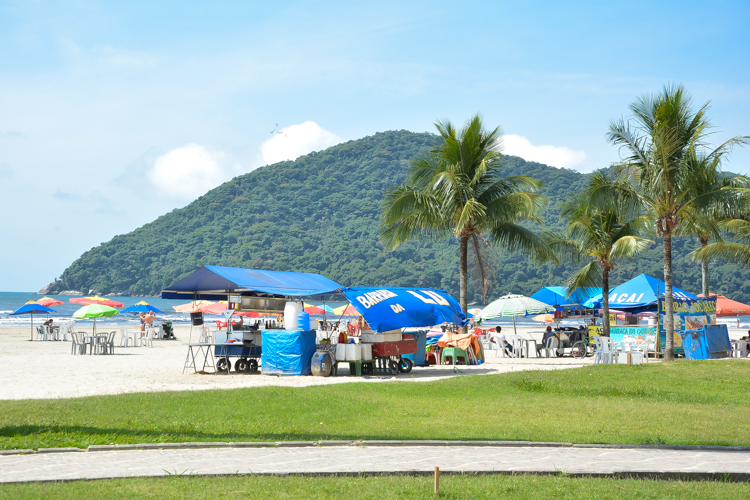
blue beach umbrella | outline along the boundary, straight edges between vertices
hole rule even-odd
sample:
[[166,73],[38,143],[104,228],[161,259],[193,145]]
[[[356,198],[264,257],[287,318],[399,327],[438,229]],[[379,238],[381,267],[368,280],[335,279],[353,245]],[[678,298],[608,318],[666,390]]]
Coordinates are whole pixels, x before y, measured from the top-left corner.
[[137,314],[143,312],[153,312],[157,314],[164,314],[163,312],[153,306],[146,304],[136,304],[120,311],[120,313],[130,313]]
[[9,315],[30,314],[30,324],[31,336],[30,340],[33,340],[33,313],[44,313],[48,314],[54,312],[54,310],[44,306],[34,303],[27,303]]

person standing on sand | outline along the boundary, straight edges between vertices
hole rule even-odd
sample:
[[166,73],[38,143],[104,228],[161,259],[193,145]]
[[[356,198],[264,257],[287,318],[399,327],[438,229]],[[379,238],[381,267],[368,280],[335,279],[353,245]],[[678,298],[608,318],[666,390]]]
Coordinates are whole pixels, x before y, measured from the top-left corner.
[[145,333],[146,316],[144,312],[141,312],[140,315],[140,326],[141,336],[142,338],[144,331]]
[[740,318],[738,313],[737,315],[737,327],[739,330],[740,326]]

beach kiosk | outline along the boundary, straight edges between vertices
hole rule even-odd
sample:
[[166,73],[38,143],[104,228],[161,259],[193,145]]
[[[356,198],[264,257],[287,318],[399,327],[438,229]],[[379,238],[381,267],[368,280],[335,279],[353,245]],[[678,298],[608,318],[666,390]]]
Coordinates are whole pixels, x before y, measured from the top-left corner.
[[469,322],[457,301],[444,290],[436,289],[396,287],[350,287],[343,290],[344,295],[361,315],[370,327],[369,332],[363,332],[361,339],[366,351],[372,352],[370,363],[364,363],[365,373],[373,373],[377,368],[394,376],[400,372],[410,372],[415,360],[420,356],[424,359],[425,353],[424,337],[401,333],[403,328],[427,327],[448,322],[463,326]]
[[[309,375],[311,371],[311,358],[315,351],[316,333],[307,328],[297,329],[297,315],[302,309],[300,300],[304,297],[316,296],[341,292],[344,287],[321,275],[309,273],[271,271],[204,265],[188,276],[162,291],[161,297],[165,299],[196,300],[228,300],[226,334],[216,338],[210,343],[189,343],[187,356],[184,369],[191,368],[197,371],[213,364],[216,355],[216,371],[229,373],[231,369],[231,358],[236,358],[234,371],[255,371],[260,358],[262,373],[285,375]],[[272,329],[258,330],[252,329],[232,330],[230,317],[235,311],[285,314],[285,324],[290,330]],[[203,361],[203,367],[199,368],[198,361]]]

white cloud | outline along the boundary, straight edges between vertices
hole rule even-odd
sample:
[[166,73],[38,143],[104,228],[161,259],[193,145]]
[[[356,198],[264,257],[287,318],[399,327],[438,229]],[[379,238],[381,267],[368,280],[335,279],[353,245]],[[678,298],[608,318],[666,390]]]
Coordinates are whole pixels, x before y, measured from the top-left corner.
[[304,123],[283,128],[276,132],[273,137],[264,142],[261,147],[262,160],[267,164],[288,160],[294,160],[303,155],[314,151],[318,151],[343,142],[341,138],[312,121],[305,121]]
[[502,144],[502,153],[520,157],[528,161],[532,161],[560,168],[572,168],[586,161],[588,156],[584,150],[575,150],[562,146],[555,146],[545,145],[535,146],[526,137],[510,134],[508,135],[503,135]]
[[156,158],[153,166],[147,173],[148,180],[159,188],[164,194],[173,199],[191,201],[211,189],[228,180],[240,170],[239,165],[230,165],[226,154],[221,151],[210,151],[198,144],[190,143],[178,148],[173,149]]

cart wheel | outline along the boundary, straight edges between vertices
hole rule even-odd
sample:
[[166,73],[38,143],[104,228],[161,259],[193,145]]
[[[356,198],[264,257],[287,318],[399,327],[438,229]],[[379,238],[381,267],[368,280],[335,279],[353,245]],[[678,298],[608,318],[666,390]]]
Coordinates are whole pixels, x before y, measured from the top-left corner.
[[250,359],[249,361],[248,359],[248,371],[252,372],[256,372],[258,369],[258,361],[254,359]]
[[407,358],[401,358],[401,360],[399,364],[399,370],[403,373],[408,373],[412,370],[413,366],[413,364],[411,360]]
[[361,367],[361,371],[362,375],[370,375],[374,372],[372,363],[362,363]]
[[218,372],[228,372],[229,370],[230,369],[226,359],[222,357],[218,360],[216,364],[216,368]]
[[585,342],[580,341],[575,343],[572,347],[571,354],[572,352],[573,357],[577,358],[582,359],[586,356],[587,352],[587,348]]
[[244,372],[248,370],[248,366],[249,364],[247,360],[248,359],[239,358],[235,363],[235,371],[238,372]]
[[390,360],[388,364],[388,370],[390,374],[390,375],[394,376],[398,375],[399,371],[399,362],[394,360]]

